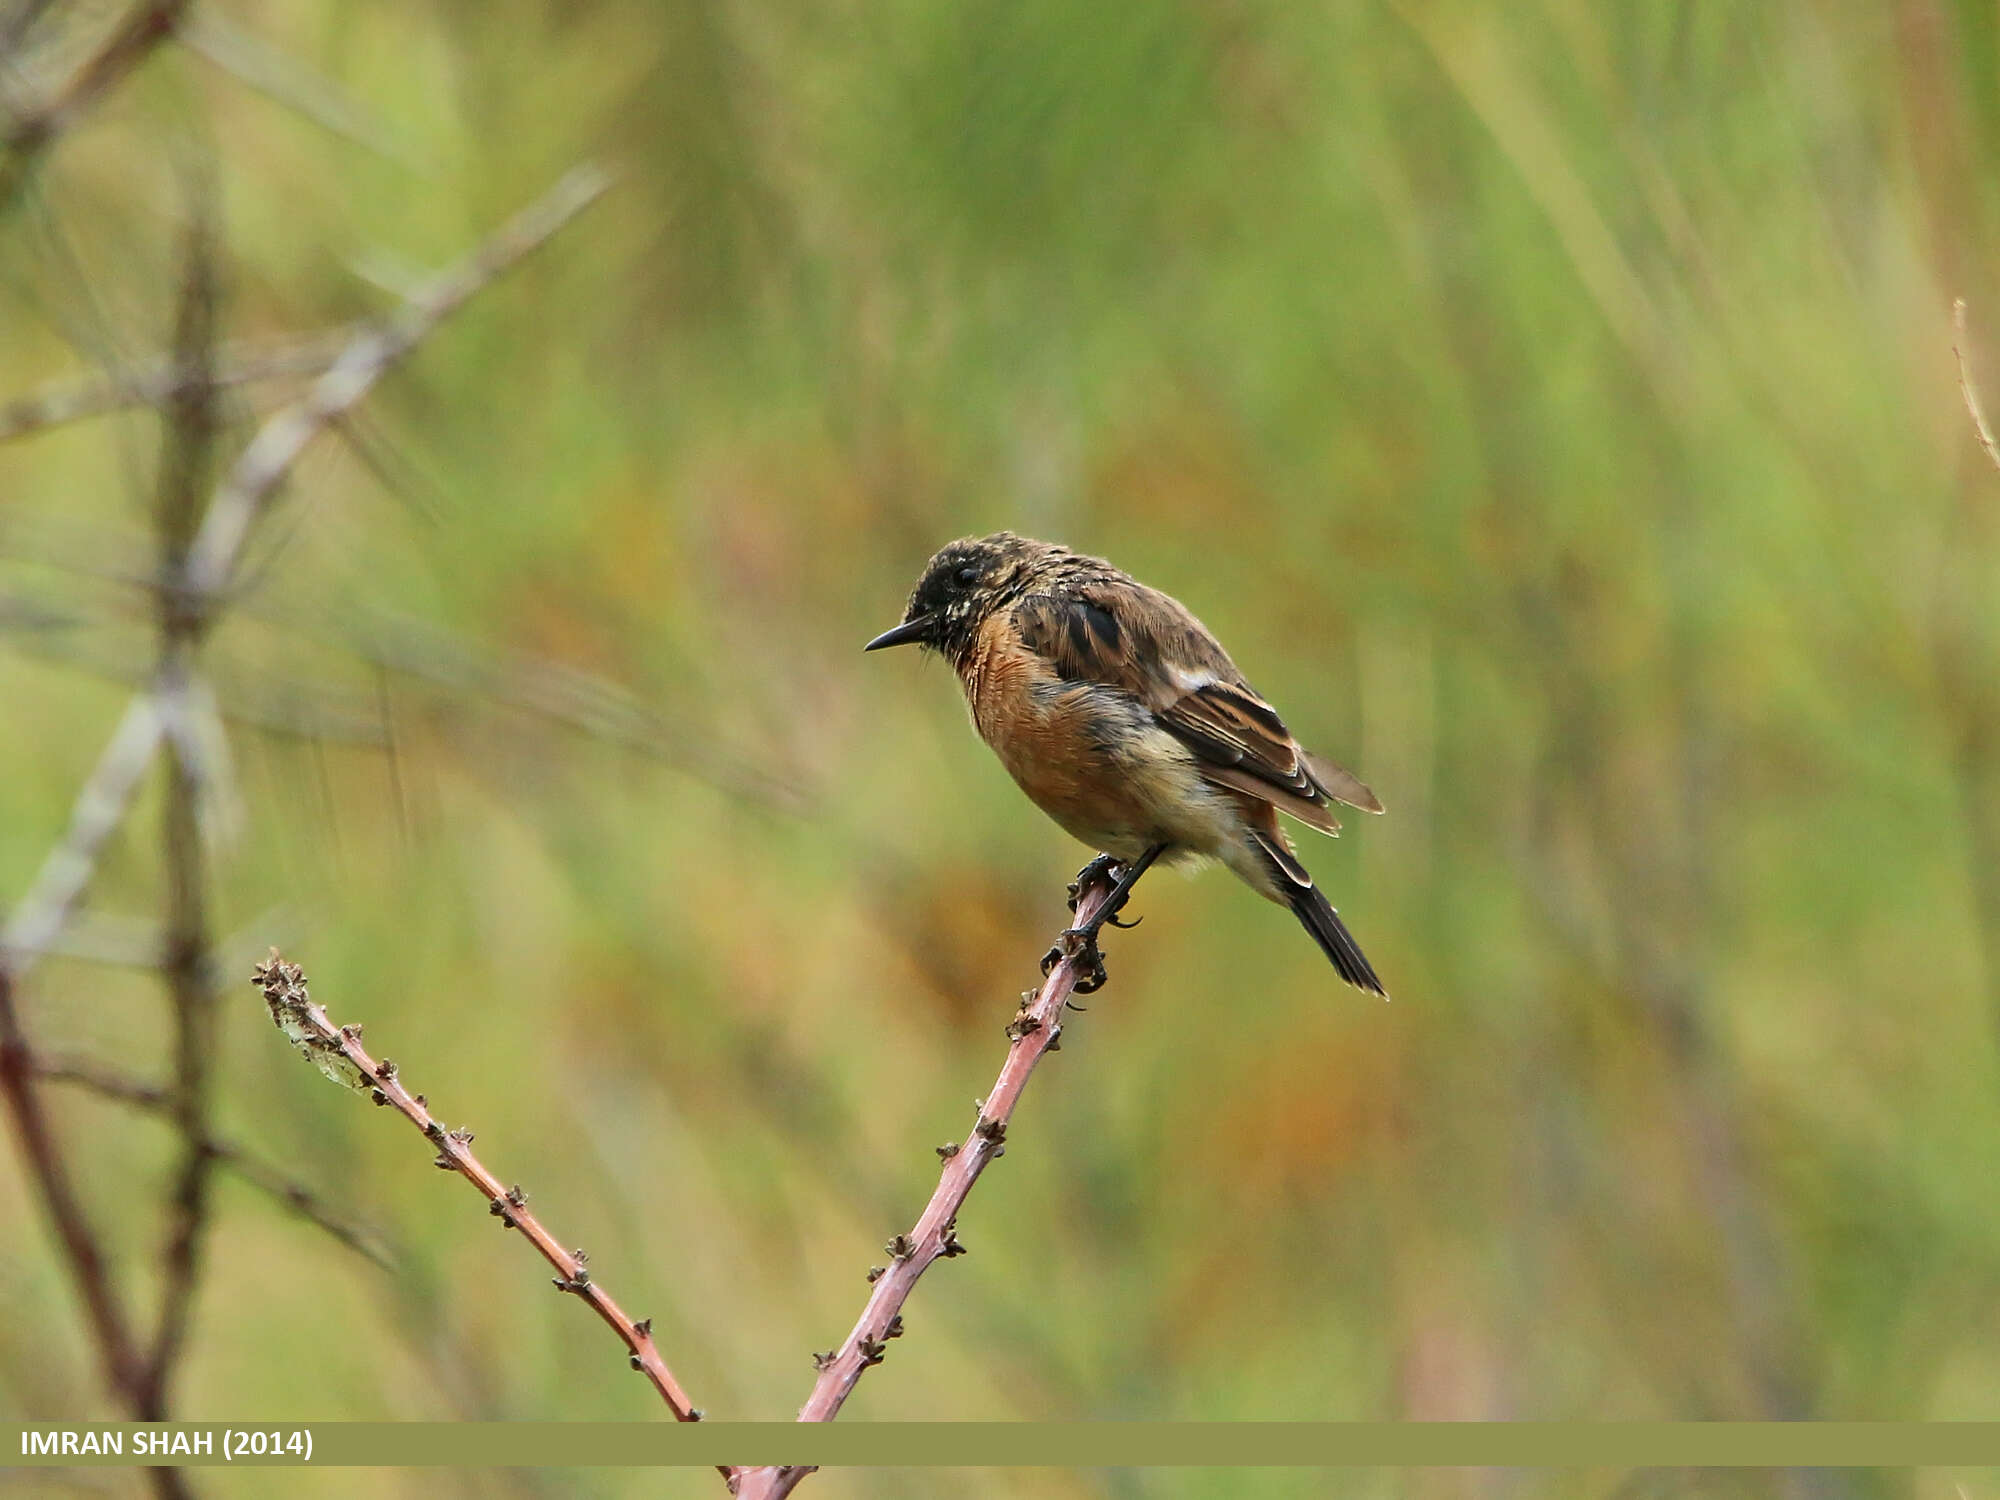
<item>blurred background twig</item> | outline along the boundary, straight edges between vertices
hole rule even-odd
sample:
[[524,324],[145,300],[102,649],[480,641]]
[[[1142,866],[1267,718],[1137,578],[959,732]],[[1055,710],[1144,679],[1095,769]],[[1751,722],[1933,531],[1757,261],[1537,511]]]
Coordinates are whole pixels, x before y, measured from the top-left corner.
[[1967,413],[1981,447],[1996,468],[2000,470],[2000,442],[1996,440],[1987,419],[1977,383],[1971,371],[1968,350],[1971,338],[1965,301],[1962,297],[1954,299],[1953,314],[1955,334],[1953,350],[1957,363],[1960,389]]
[[[394,1270],[394,1259],[372,1231],[344,1218],[313,1189],[285,1175],[237,1143],[214,1136],[200,1136],[199,1146],[212,1161],[234,1172],[275,1201],[317,1225],[337,1241],[385,1270]],[[32,1060],[36,1077],[46,1082],[76,1086],[135,1108],[171,1117],[177,1116],[175,1091],[137,1080],[85,1059],[42,1058]]]
[[[969,736],[945,674],[859,657],[939,541],[1004,525],[1102,553],[1190,603],[1309,741],[1357,769],[1392,807],[1314,865],[1399,988],[1392,1007],[1347,1004],[1282,921],[1223,879],[1150,885],[1114,987],[1017,1123],[1063,1150],[1015,1153],[979,1190],[992,1213],[952,1290],[848,1402],[854,1417],[1988,1418],[2000,1380],[2000,508],[1949,357],[1952,299],[1968,305],[1967,370],[1990,407],[1990,310],[2000,307],[2000,16],[1977,0],[1782,0],[1766,6],[955,6],[206,0],[26,158],[0,221],[0,393],[84,393],[99,415],[25,430],[0,453],[0,891],[15,931],[69,913],[11,996],[38,1057],[77,1058],[166,1087],[175,1034],[152,967],[161,952],[163,758],[105,751],[155,739],[157,409],[169,396],[190,213],[183,160],[210,160],[226,290],[210,362],[225,460],[327,371],[319,361],[236,380],[334,330],[351,337],[578,159],[617,162],[620,186],[558,244],[479,296],[305,453],[246,545],[200,662],[235,793],[204,830],[210,947],[238,959],[274,904],[329,992],[383,997],[383,1024],[526,1180],[563,1184],[565,1225],[605,1260],[715,1409],[777,1416],[797,1401],[799,1330],[851,1320],[855,1269],[933,1180],[908,1145],[951,1136],[1014,998],[999,982],[1046,931],[1081,852],[1043,825]],[[658,1401],[523,1279],[503,1240],[441,1215],[392,1142],[299,1068],[266,1068],[240,995],[219,1005],[209,1128],[309,1186],[358,1180],[403,1269],[394,1279],[219,1172],[175,1399],[250,1416],[657,1417]],[[1072,1474],[817,1475],[827,1500],[1257,1500],[1847,1494],[1858,1500],[1951,1500],[1946,1475]],[[56,1228],[16,1154],[0,1164],[0,1407],[34,1416],[117,1409]],[[159,1202],[185,1147],[159,1114],[71,1085],[35,1093],[133,1316],[161,1291]],[[135,7],[24,0],[0,16],[8,120],[56,99]],[[387,1493],[651,1495],[647,1475],[383,1476]],[[37,872],[58,846],[90,877],[60,904]],[[506,1039],[542,1038],[531,1090]],[[296,1348],[329,1351],[300,1392]]]
[[[215,962],[209,925],[209,847],[225,838],[235,795],[226,734],[200,664],[202,648],[226,607],[238,560],[261,515],[315,436],[350,409],[448,315],[587,206],[608,184],[594,168],[579,168],[456,267],[413,292],[399,313],[353,333],[301,399],[266,422],[210,496],[214,449],[223,429],[217,361],[223,295],[222,232],[209,160],[198,159],[181,174],[190,187],[173,341],[164,374],[148,382],[114,371],[114,386],[157,407],[163,434],[152,508],[156,558],[148,576],[157,654],[74,807],[70,822],[0,936],[0,1068],[23,1158],[83,1296],[111,1390],[135,1418],[160,1421],[173,1414],[173,1379],[187,1346],[211,1224],[211,1172],[226,1159],[351,1247],[364,1241],[318,1208],[309,1190],[283,1182],[212,1133],[218,1041]],[[94,1064],[45,1065],[37,1056],[14,1001],[14,986],[36,959],[60,938],[162,746],[166,770],[160,839],[164,911],[155,966],[166,985],[172,1014],[169,1089],[106,1085],[113,1073]],[[168,1231],[159,1252],[159,1309],[150,1345],[141,1350],[104,1239],[85,1213],[60,1132],[36,1095],[40,1081],[90,1082],[99,1094],[160,1107],[180,1136],[179,1160],[168,1175]],[[0,201],[10,196],[36,156],[177,25],[182,7],[164,4],[131,10],[49,102],[18,115],[8,133]],[[26,407],[29,422],[113,410],[118,399]],[[168,1496],[190,1492],[180,1471],[164,1466],[146,1471],[153,1489]],[[8,35],[16,43],[37,16],[16,11]]]

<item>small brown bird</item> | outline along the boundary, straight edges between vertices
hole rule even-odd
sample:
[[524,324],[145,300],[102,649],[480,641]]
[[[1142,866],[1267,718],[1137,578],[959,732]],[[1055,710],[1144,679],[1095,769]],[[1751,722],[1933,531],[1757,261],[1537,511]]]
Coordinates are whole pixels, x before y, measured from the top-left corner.
[[[949,543],[929,560],[900,624],[867,644],[867,651],[914,642],[944,655],[960,676],[975,726],[1026,794],[1064,829],[1103,854],[1092,870],[1123,870],[1097,921],[1113,919],[1133,883],[1153,862],[1205,856],[1219,860],[1260,894],[1290,908],[1350,985],[1387,994],[1355,940],[1299,860],[1277,821],[1281,811],[1325,833],[1338,832],[1333,801],[1379,814],[1380,800],[1352,773],[1302,748],[1205,627],[1178,601],[1101,560],[1002,531]],[[1095,922],[1071,931],[1094,958]]]

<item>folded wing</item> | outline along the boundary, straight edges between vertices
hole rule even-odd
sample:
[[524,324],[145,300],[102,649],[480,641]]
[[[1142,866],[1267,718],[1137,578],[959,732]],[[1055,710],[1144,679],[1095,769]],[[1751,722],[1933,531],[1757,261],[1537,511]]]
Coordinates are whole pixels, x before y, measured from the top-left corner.
[[1319,830],[1334,834],[1340,826],[1329,805],[1336,800],[1372,813],[1383,810],[1377,797],[1349,771],[1300,747],[1274,709],[1252,690],[1218,643],[1188,611],[1168,596],[1136,584],[1105,582],[1071,594],[1030,596],[1019,603],[1015,615],[1025,643],[1048,660],[1062,679],[1118,687],[1150,707],[1158,723],[1188,746],[1201,761],[1206,779],[1263,801]]

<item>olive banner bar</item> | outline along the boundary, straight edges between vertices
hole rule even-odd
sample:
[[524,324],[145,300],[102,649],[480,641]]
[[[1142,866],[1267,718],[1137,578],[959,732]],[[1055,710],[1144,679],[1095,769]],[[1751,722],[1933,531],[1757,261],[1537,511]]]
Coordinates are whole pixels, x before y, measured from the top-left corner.
[[2000,1467],[2000,1423],[1782,1423],[1764,1422],[1502,1423],[741,1423],[696,1423],[507,1423],[229,1422],[0,1424],[0,1470],[18,1466],[307,1465],[315,1467],[672,1466],[797,1464],[873,1467],[1413,1467],[1636,1468],[1667,1467]]

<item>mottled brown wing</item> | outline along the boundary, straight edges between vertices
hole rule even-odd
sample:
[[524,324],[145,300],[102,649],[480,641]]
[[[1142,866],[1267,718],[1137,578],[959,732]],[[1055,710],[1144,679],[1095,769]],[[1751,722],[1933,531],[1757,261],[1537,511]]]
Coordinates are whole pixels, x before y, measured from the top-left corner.
[[1026,596],[1016,604],[1013,617],[1024,645],[1048,661],[1062,680],[1113,686],[1150,703],[1144,671],[1137,665],[1133,648],[1139,628],[1129,601],[1121,601],[1109,586],[1092,590],[1092,597],[1043,594]]
[[1206,774],[1209,780],[1268,802],[1322,832],[1337,833],[1341,824],[1328,807],[1329,797],[1308,770],[1303,753],[1273,710],[1246,686],[1218,682],[1185,693],[1155,715],[1160,723],[1193,749],[1209,766]]
[[1275,711],[1250,688],[1220,645],[1176,600],[1140,585],[1099,584],[1067,595],[1034,595],[1018,604],[1015,617],[1025,644],[1046,658],[1064,680],[1093,682],[1123,690],[1151,707],[1159,724],[1184,742],[1206,763],[1210,780],[1266,801],[1323,832],[1337,832],[1339,824],[1326,805],[1335,798],[1370,811],[1380,811],[1380,804],[1359,780],[1332,763],[1302,750]]

